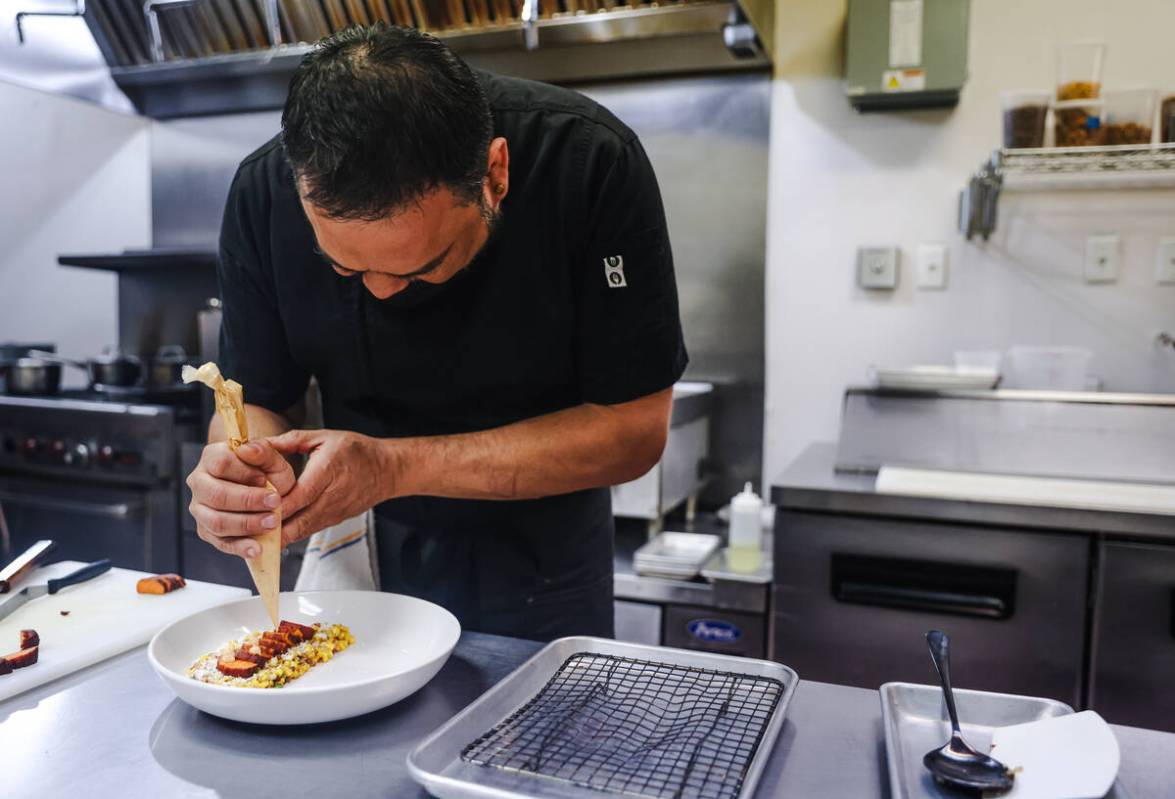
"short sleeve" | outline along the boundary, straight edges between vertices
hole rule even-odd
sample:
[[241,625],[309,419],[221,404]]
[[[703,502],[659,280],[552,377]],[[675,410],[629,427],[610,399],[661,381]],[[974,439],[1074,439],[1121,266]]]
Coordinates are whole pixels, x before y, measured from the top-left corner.
[[603,175],[599,180],[588,179],[587,241],[577,266],[578,298],[578,350],[581,393],[584,403],[615,404],[630,401],[668,388],[682,376],[688,361],[681,327],[672,255],[659,188],[651,165],[639,141],[634,136],[628,143],[597,147],[587,162],[588,171]]
[[256,189],[239,172],[230,190],[220,236],[218,280],[222,306],[222,323],[220,333],[220,367],[224,374],[242,385],[247,403],[257,405],[280,414],[295,405],[306,392],[310,375],[292,357],[276,299],[272,265],[265,263],[261,253],[269,251],[262,245],[265,234],[264,225],[248,212],[248,193]]

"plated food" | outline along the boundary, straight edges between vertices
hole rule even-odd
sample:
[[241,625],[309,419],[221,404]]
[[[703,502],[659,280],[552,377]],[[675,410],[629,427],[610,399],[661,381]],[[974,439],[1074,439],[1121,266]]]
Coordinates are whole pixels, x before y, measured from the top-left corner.
[[[341,624],[355,639],[344,651],[334,651],[331,661],[315,663],[301,677],[285,683],[281,690],[242,690],[240,686],[253,678],[269,676],[259,669],[250,676],[209,683],[193,678],[188,670],[204,653],[220,653],[228,637],[247,637],[247,631],[272,630],[263,602],[256,596],[228,602],[195,613],[172,623],[155,635],[147,649],[148,662],[162,681],[182,700],[197,709],[222,718],[256,724],[308,724],[333,721],[371,712],[407,697],[425,685],[446,662],[461,633],[459,622],[446,609],[417,598],[377,591],[332,590],[282,593],[281,604],[288,611],[282,618],[323,632]],[[235,661],[242,642],[237,639],[231,653]]]
[[239,639],[230,641],[218,649],[199,658],[188,670],[188,676],[198,681],[218,685],[255,688],[274,688],[281,687],[304,674],[317,664],[325,663],[354,643],[355,639],[347,626],[338,623],[305,625],[283,620],[275,631],[251,632]]

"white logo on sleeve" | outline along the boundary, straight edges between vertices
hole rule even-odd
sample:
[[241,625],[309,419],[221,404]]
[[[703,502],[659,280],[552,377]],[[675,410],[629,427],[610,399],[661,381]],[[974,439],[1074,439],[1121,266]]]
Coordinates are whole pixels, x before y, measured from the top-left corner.
[[623,257],[619,255],[605,257],[603,260],[605,271],[605,277],[610,288],[619,288],[627,286],[624,270]]

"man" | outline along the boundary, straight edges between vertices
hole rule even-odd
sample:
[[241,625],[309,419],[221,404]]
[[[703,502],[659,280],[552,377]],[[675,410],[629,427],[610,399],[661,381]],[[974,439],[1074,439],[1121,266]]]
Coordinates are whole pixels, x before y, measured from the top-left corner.
[[[612,632],[612,519],[608,486],[636,478],[658,461],[667,435],[672,386],[686,366],[669,242],[656,178],[636,136],[601,106],[569,90],[473,72],[438,40],[408,28],[351,28],[320,42],[293,78],[279,135],[243,161],[230,189],[221,236],[222,368],[244,386],[253,444],[232,455],[216,419],[200,464],[188,479],[200,536],[226,553],[247,557],[258,549],[251,536],[273,526],[278,496],[263,489],[266,478],[278,489],[286,544],[374,507],[382,589],[421,596],[449,608],[467,628],[539,639]],[[312,375],[320,385],[326,430],[304,431],[301,402]],[[309,455],[297,480],[284,457]]]

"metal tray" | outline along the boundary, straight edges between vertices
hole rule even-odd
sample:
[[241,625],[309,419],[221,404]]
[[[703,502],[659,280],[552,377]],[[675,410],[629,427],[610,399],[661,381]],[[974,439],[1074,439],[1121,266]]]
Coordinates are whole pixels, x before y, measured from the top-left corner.
[[[927,752],[944,744],[950,738],[950,728],[941,687],[892,682],[880,686],[880,697],[885,735],[891,799],[958,799],[961,793],[940,787],[923,766],[922,759]],[[1055,700],[970,690],[955,689],[956,704],[964,737],[977,751],[988,752],[993,729],[1074,713],[1070,706]]]
[[674,532],[664,532],[635,551],[633,559],[634,568],[639,574],[666,575],[689,578],[695,576],[711,556],[722,545],[722,539],[715,535]]
[[408,757],[407,765],[413,778],[439,799],[523,799],[531,797],[558,799],[598,799],[619,794],[581,786],[559,779],[468,762],[462,758],[466,748],[532,705],[542,690],[569,660],[579,655],[610,656],[682,668],[734,673],[748,677],[776,681],[783,686],[744,774],[738,799],[751,799],[770,754],[799,678],[792,669],[777,663],[710,653],[648,646],[588,637],[571,637],[554,641],[426,738]]

